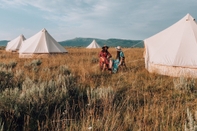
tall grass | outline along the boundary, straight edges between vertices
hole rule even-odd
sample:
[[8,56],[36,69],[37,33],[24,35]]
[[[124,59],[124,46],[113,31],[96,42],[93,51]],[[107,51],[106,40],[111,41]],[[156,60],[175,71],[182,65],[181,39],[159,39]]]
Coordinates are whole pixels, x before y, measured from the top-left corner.
[[[94,130],[114,131],[147,130],[172,130],[185,130],[194,127],[195,123],[191,126],[188,125],[187,108],[191,111],[195,111],[197,98],[196,89],[196,79],[186,78],[176,78],[149,73],[144,69],[143,52],[143,48],[123,48],[126,58],[127,69],[120,69],[118,73],[114,74],[105,73],[100,72],[98,64],[98,54],[100,50],[96,49],[92,50],[81,48],[68,48],[69,54],[51,56],[50,58],[30,59],[19,59],[17,53],[10,53],[0,50],[0,109],[0,130],[23,130],[28,131],[33,130],[44,131],[42,130],[64,131],[83,130],[81,131]],[[109,50],[115,58],[116,53],[115,49],[111,48]]]

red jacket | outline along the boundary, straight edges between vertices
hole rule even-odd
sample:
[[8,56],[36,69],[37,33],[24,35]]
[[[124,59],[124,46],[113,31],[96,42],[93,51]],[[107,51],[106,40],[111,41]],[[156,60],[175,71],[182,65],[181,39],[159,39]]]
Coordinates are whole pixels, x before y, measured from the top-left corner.
[[112,57],[111,56],[111,55],[107,50],[106,52],[102,51],[99,53],[99,57],[108,58]]
[[102,51],[98,54],[100,55],[98,56],[103,58],[102,62],[106,63],[104,64],[109,64],[109,62],[108,58],[112,57],[110,53],[107,51],[103,52],[105,51]]

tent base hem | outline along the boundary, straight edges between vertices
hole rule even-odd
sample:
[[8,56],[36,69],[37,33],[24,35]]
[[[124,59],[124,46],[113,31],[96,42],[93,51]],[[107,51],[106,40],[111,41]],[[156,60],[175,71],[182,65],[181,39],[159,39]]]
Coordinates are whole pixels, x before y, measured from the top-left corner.
[[46,54],[42,53],[36,54],[19,54],[19,58],[46,58],[58,55],[64,55],[68,53],[66,52],[64,53],[52,53]]
[[18,52],[18,50],[5,50],[8,52]]
[[178,67],[170,66],[159,65],[150,63],[149,63],[148,64],[146,67],[147,70],[151,73],[157,73],[163,75],[175,77],[188,77],[197,78],[197,69],[195,68]]

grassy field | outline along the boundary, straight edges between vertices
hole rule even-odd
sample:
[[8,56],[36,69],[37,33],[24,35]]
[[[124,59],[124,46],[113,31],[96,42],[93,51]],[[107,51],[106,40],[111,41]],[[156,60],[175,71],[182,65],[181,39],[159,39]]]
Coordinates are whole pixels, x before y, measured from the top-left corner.
[[[19,130],[30,131],[34,130],[43,131],[47,130],[54,131],[86,131],[88,130],[99,131],[172,131],[194,129],[197,118],[196,107],[197,95],[196,91],[197,87],[196,79],[188,78],[176,78],[148,73],[144,67],[143,52],[143,48],[123,48],[126,58],[127,69],[120,69],[118,73],[114,74],[110,74],[107,72],[100,72],[98,64],[98,54],[101,49],[96,49],[92,50],[83,48],[67,48],[68,54],[52,56],[48,58],[20,59],[17,53],[10,53],[0,49],[0,114],[0,130]],[[117,54],[114,48],[109,49],[113,57]]]

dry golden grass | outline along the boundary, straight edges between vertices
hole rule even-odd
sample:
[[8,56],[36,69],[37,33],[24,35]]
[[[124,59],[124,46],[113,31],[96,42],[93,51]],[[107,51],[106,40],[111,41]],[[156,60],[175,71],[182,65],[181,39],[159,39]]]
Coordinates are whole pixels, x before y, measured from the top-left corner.
[[[38,130],[47,130],[50,124],[51,130],[80,130],[84,131],[89,130],[109,130],[118,131],[129,130],[164,131],[169,131],[184,130],[184,125],[187,119],[186,114],[186,108],[189,108],[193,112],[196,108],[197,95],[195,91],[197,87],[195,83],[196,79],[186,78],[176,78],[154,74],[151,74],[146,71],[144,67],[143,52],[143,48],[122,48],[126,57],[126,61],[127,69],[121,69],[117,74],[110,74],[107,72],[102,73],[99,69],[98,58],[99,49],[71,48],[67,48],[69,54],[59,55],[55,55],[48,58],[40,58],[41,65],[33,67],[29,65],[34,61],[39,59],[25,59],[18,58],[18,54],[16,53],[5,52],[4,50],[0,50],[0,63],[8,64],[15,61],[18,64],[12,70],[16,75],[16,72],[21,70],[24,74],[21,76],[24,80],[27,76],[34,81],[49,81],[56,78],[60,73],[60,66],[67,66],[73,75],[77,77],[77,83],[79,87],[87,92],[87,104],[84,100],[77,102],[77,106],[81,112],[77,112],[74,108],[73,114],[78,113],[78,117],[68,115],[65,118],[62,114],[63,111],[59,109],[55,110],[51,119],[48,119],[42,123],[37,123]],[[110,48],[109,51],[114,58],[116,54],[115,49]],[[23,129],[30,130],[28,121]],[[28,115],[24,118],[29,120]],[[182,83],[181,83],[182,79],[186,80]],[[179,89],[176,89],[178,84]]]

